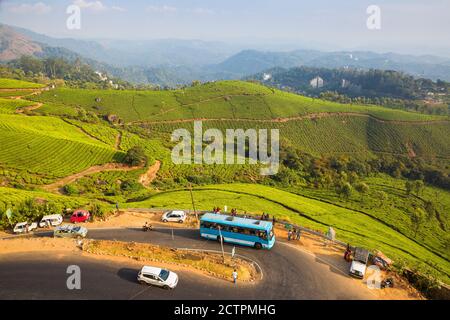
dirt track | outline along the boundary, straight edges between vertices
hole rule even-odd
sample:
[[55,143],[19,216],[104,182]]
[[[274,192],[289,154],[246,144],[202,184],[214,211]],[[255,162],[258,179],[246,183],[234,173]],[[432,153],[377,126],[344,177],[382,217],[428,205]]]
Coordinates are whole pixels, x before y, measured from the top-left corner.
[[61,193],[60,188],[77,180],[85,176],[93,174],[104,171],[130,171],[135,170],[142,169],[142,166],[138,166],[132,167],[122,164],[114,163],[103,164],[105,165],[94,166],[89,168],[81,172],[68,176],[57,181],[51,184],[42,187],[47,191],[56,193]]

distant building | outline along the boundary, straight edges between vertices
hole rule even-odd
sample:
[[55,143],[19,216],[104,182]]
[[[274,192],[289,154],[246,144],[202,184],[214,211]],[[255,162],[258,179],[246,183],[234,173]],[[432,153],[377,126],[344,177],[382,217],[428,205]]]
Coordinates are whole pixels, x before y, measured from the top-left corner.
[[343,88],[347,88],[349,86],[350,82],[348,80],[344,79],[342,79],[341,86]]
[[316,88],[322,88],[324,84],[324,80],[320,77],[318,76],[316,77],[310,81],[310,83],[311,87]]
[[272,77],[272,75],[270,74],[264,73],[263,76],[263,80],[266,81],[270,80]]

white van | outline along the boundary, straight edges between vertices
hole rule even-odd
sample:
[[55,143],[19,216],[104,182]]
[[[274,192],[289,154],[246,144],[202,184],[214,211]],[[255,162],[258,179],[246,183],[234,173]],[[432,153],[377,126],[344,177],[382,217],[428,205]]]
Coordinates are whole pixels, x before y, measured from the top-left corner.
[[58,214],[53,214],[55,215],[50,215],[44,216],[41,220],[39,224],[39,227],[43,228],[49,226],[56,226],[60,225],[63,221],[63,219],[62,215]]
[[17,234],[22,233],[26,233],[31,231],[37,228],[37,223],[34,222],[30,223],[26,222],[22,222],[16,224],[13,230],[13,232]]

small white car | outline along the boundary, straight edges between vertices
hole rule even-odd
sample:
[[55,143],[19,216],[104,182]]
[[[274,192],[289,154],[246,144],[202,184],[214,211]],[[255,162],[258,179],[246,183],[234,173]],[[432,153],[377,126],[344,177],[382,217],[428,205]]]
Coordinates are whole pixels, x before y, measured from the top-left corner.
[[140,284],[147,284],[156,286],[161,287],[165,289],[173,289],[177,286],[178,280],[178,275],[174,272],[156,267],[144,266],[138,274],[137,279]]
[[13,230],[13,232],[17,234],[30,232],[31,231],[35,229],[37,229],[37,223],[34,222],[30,224],[31,223],[26,222],[22,222],[16,224]]
[[56,226],[60,225],[63,221],[63,218],[61,214],[54,214],[52,215],[48,215],[43,217],[40,222],[39,225],[39,227],[43,228],[49,226]]
[[161,220],[166,223],[167,222],[177,222],[182,223],[186,220],[187,216],[185,212],[183,211],[170,211],[163,214]]

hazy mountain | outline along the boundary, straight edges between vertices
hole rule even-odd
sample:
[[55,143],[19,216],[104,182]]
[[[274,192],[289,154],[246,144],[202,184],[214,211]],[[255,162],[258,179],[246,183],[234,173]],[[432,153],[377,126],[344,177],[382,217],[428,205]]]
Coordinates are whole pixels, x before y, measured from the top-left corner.
[[433,79],[450,80],[450,59],[428,55],[418,56],[389,53],[382,54],[363,51],[354,51],[326,52],[315,50],[273,51],[245,50],[239,51],[241,45],[232,45],[219,42],[171,39],[142,41],[114,40],[86,40],[63,38],[54,38],[24,29],[0,24],[0,61],[9,61],[18,58],[22,55],[32,55],[40,57],[61,57],[69,60],[80,59],[93,67],[130,82],[145,84],[149,83],[172,86],[189,83],[194,80],[207,81],[225,79],[239,79],[274,67],[289,68],[301,66],[336,69],[341,68],[394,70],[408,73],[416,77],[423,77]]
[[352,52],[324,52],[309,50],[300,50],[288,52],[264,52],[249,50],[238,53],[223,62],[210,68],[218,72],[225,72],[234,73],[236,77],[261,72],[268,69],[276,67],[288,68],[301,66],[305,66],[321,68],[342,68],[371,69],[392,70],[405,72],[417,77],[422,77],[434,79],[450,80],[450,60],[445,58],[427,55],[428,56],[417,56],[388,53],[381,54],[377,53],[360,51]]

